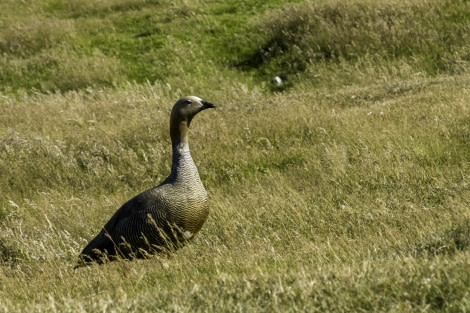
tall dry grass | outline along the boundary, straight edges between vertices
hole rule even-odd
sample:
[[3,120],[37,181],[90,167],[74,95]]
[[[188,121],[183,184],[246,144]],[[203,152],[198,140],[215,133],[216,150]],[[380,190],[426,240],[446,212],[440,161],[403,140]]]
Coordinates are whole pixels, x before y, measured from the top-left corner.
[[[467,76],[458,78],[447,77],[400,83],[405,92],[397,94],[391,86],[348,87],[331,94],[329,90],[275,95],[268,97],[253,90],[232,89],[230,97],[215,93],[209,99],[220,106],[212,116],[200,114],[193,123],[190,141],[194,157],[210,195],[211,211],[210,217],[197,239],[170,259],[155,258],[131,263],[123,262],[76,271],[72,270],[78,252],[122,203],[136,193],[157,183],[168,173],[170,156],[167,121],[172,102],[178,95],[165,86],[130,86],[121,90],[91,90],[82,93],[24,95],[21,99],[8,98],[5,113],[14,129],[2,131],[2,189],[7,191],[2,206],[2,305],[10,310],[68,310],[167,311],[248,310],[259,311],[344,310],[356,308],[367,310],[415,311],[434,307],[444,311],[465,307],[468,261],[468,149],[465,141],[468,136]],[[25,114],[15,114],[24,105]]]
[[[81,311],[146,312],[306,312],[372,311],[389,312],[468,312],[469,258],[469,124],[468,87],[470,81],[463,56],[458,63],[465,70],[429,72],[413,62],[415,56],[390,59],[386,51],[378,58],[345,58],[307,63],[305,70],[286,77],[292,86],[284,90],[271,88],[260,80],[268,63],[283,64],[284,56],[276,54],[253,72],[238,68],[215,44],[220,30],[237,30],[268,21],[268,16],[278,16],[278,2],[264,3],[265,20],[252,12],[256,4],[246,1],[240,14],[233,3],[164,3],[129,1],[126,10],[120,10],[113,1],[103,1],[105,20],[85,2],[35,1],[29,4],[61,17],[75,31],[74,21],[83,21],[88,31],[93,24],[96,32],[121,24],[120,15],[132,16],[131,31],[156,30],[164,21],[170,34],[159,51],[173,51],[175,56],[164,81],[123,83],[126,77],[112,74],[128,61],[118,53],[111,60],[96,36],[96,54],[86,55],[60,46],[60,82],[88,86],[70,91],[28,89],[23,91],[12,83],[0,96],[0,269],[0,312],[77,312]],[[217,104],[216,110],[196,117],[191,126],[190,141],[193,156],[210,197],[211,214],[196,239],[169,259],[159,256],[133,262],[119,262],[72,271],[78,254],[121,204],[137,193],[158,184],[169,173],[171,156],[168,122],[171,107],[178,97],[192,93]],[[466,1],[444,8],[436,1],[385,5],[383,10],[374,2],[355,2],[358,6],[329,1],[299,6],[327,12],[345,7],[342,30],[336,38],[349,38],[360,33],[347,34],[352,17],[373,8],[368,25],[358,24],[360,30],[376,24],[381,12],[398,12],[403,18],[418,17],[416,11],[404,12],[406,5],[428,12],[463,12],[455,23],[439,20],[444,25],[465,29]],[[135,40],[118,31],[112,39],[121,44],[122,54]],[[150,24],[140,24],[144,15],[160,5],[172,9],[149,18]],[[99,78],[101,73],[122,82],[110,87],[87,77]],[[30,64],[49,47],[42,45],[34,56],[20,61]],[[182,21],[200,22],[184,34]],[[2,3],[4,10],[18,10],[11,1]],[[299,7],[287,5],[289,21]],[[192,50],[187,50],[187,37],[199,35],[192,39]],[[77,33],[72,37],[82,44],[83,36]],[[54,43],[56,28],[47,35]],[[294,57],[290,46],[283,53]],[[17,11],[9,18],[24,16]],[[325,19],[329,14],[311,17]],[[32,35],[24,44],[37,39]],[[12,57],[4,51],[2,58]]]

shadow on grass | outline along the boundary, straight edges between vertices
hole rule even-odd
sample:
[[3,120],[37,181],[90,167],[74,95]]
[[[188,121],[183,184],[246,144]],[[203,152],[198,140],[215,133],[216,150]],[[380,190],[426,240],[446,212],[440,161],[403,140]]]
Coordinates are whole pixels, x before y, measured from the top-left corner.
[[429,256],[429,257],[441,255],[452,255],[458,252],[470,250],[470,219],[464,219],[458,223],[448,230],[439,238],[433,238],[425,241],[417,245],[414,250],[414,254],[417,256]]

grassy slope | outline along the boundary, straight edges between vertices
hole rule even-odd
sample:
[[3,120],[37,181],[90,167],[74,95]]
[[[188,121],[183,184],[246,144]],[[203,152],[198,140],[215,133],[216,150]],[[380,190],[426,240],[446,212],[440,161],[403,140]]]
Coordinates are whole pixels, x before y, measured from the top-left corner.
[[[468,205],[470,112],[468,101],[469,76],[466,71],[465,44],[450,44],[460,71],[447,70],[441,61],[431,66],[421,66],[418,55],[392,57],[382,50],[381,57],[346,58],[340,54],[330,59],[321,58],[297,73],[285,72],[293,87],[281,93],[271,93],[268,86],[258,82],[266,75],[272,75],[288,58],[264,52],[256,68],[247,68],[255,50],[249,42],[231,55],[220,47],[220,32],[244,29],[263,24],[278,12],[259,3],[253,11],[248,0],[240,13],[233,9],[234,4],[196,2],[176,3],[129,1],[122,8],[106,0],[100,10],[88,2],[36,1],[31,5],[60,25],[74,25],[73,42],[86,46],[82,31],[121,27],[134,34],[149,31],[149,25],[140,26],[150,13],[155,11],[153,31],[166,21],[164,41],[151,44],[154,50],[176,52],[177,59],[170,62],[161,81],[108,87],[86,78],[103,72],[98,68],[83,68],[82,57],[77,51],[83,73],[78,80],[96,87],[55,94],[28,92],[5,93],[1,98],[0,137],[1,202],[0,269],[0,311],[100,311],[152,312],[319,311],[458,312],[469,309],[470,261],[470,220]],[[199,115],[192,124],[191,143],[194,158],[210,195],[212,212],[198,238],[171,259],[117,263],[75,271],[70,270],[79,251],[124,200],[162,180],[169,169],[170,156],[167,123],[170,106],[180,94],[194,92],[220,105],[217,110]],[[113,59],[122,84],[145,66],[125,57],[133,38],[118,30],[114,36],[89,36],[88,49],[95,48],[88,61],[97,65],[95,55],[109,63],[109,54],[104,48],[115,40]],[[183,20],[194,24],[194,51],[188,54],[184,28],[178,28]],[[5,4],[26,25],[36,18]],[[456,26],[465,37],[465,2],[458,3],[462,18]],[[287,43],[283,53],[302,63]],[[429,2],[430,13],[444,10],[435,2]],[[9,83],[11,91],[35,86]],[[20,62],[36,62],[37,54],[30,54]],[[243,45],[243,37],[235,33],[232,41]],[[325,1],[324,12],[336,4]],[[266,10],[265,19],[254,14]],[[270,30],[261,35],[269,42]],[[366,10],[375,3],[363,1]],[[29,72],[30,81],[40,80]],[[229,67],[235,64],[246,72]]]

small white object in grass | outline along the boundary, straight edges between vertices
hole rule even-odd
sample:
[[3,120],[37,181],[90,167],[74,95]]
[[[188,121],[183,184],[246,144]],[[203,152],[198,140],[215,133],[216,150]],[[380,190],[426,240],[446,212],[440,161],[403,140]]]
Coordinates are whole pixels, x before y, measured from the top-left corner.
[[275,76],[274,78],[274,82],[277,87],[280,87],[282,84],[282,80],[279,76]]

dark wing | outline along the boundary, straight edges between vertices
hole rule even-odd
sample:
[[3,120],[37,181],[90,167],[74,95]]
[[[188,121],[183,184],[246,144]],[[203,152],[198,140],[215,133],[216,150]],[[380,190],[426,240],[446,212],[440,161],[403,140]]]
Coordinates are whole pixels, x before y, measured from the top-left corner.
[[146,191],[136,196],[120,207],[106,224],[101,231],[83,250],[80,255],[80,259],[76,267],[85,266],[94,263],[102,263],[117,256],[115,242],[113,242],[113,238],[119,238],[119,235],[115,233],[120,229],[116,229],[117,225],[125,223],[126,221],[134,216],[143,214],[151,208],[160,207],[155,205],[159,200],[157,188],[155,188]]

